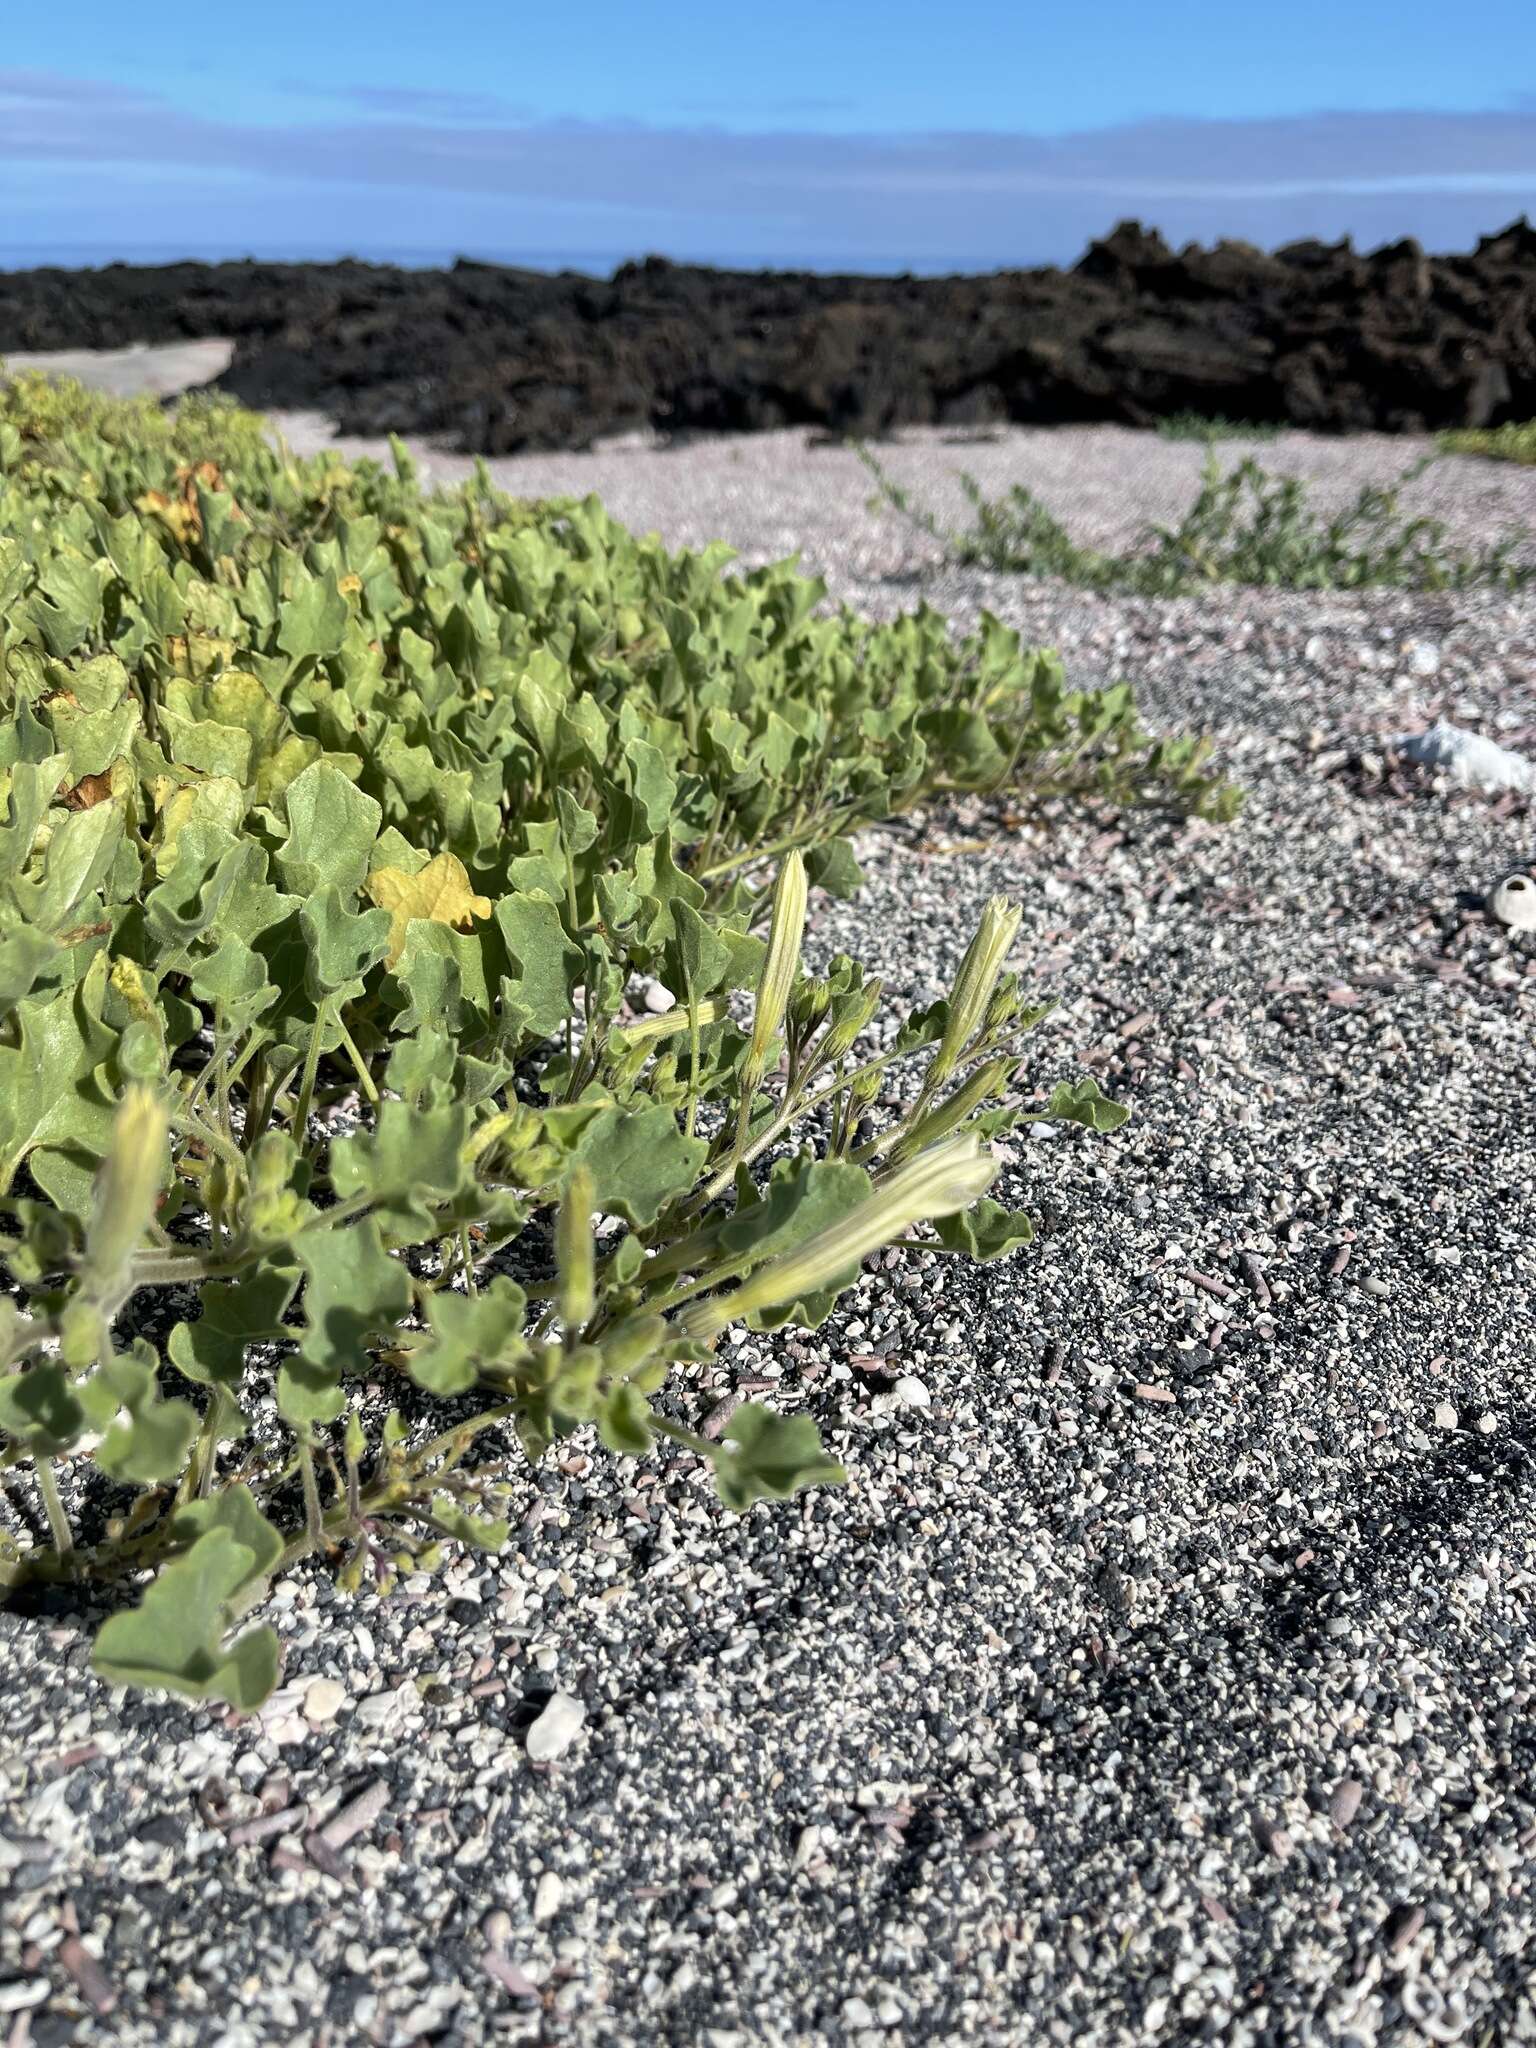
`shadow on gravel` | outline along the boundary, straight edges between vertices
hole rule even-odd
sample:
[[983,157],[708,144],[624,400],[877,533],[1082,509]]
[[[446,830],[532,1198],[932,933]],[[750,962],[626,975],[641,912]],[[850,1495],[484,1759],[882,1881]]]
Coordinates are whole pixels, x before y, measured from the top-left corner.
[[[1321,1634],[1331,1618],[1363,1617],[1383,1596],[1398,1590],[1433,1545],[1445,1543],[1467,1558],[1485,1542],[1489,1519],[1508,1526],[1536,1502],[1536,1403],[1512,1413],[1507,1426],[1488,1438],[1466,1429],[1453,1430],[1415,1463],[1361,1476],[1354,1497],[1354,1530],[1342,1549],[1338,1531],[1317,1531],[1316,1553],[1301,1570],[1263,1580],[1263,1601],[1273,1638],[1280,1643],[1302,1643]],[[1476,1513],[1474,1503],[1480,1495],[1494,1512]]]

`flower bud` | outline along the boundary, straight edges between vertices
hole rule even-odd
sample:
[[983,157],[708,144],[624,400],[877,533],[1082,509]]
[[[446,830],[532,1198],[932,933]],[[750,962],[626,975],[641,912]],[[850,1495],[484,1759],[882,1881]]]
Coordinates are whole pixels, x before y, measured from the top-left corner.
[[961,1135],[940,1144],[885,1176],[859,1206],[793,1251],[764,1265],[731,1293],[693,1304],[678,1317],[674,1329],[688,1340],[709,1344],[727,1324],[753,1312],[848,1282],[866,1256],[916,1224],[966,1208],[983,1194],[997,1173],[997,1161],[973,1136]]
[[879,1003],[883,988],[882,980],[874,979],[860,991],[858,1000],[828,1032],[822,1047],[822,1056],[829,1061],[835,1061],[847,1053],[860,1034],[869,1024]]
[[948,1078],[963,1050],[985,1018],[1005,960],[1017,934],[1023,910],[999,895],[990,900],[963,960],[950,997],[944,1032],[925,1084],[930,1089]]
[[1016,1064],[1014,1056],[1003,1056],[978,1069],[953,1095],[919,1120],[892,1150],[890,1156],[893,1164],[915,1157],[960,1125],[992,1096],[1003,1092]]
[[582,1164],[572,1169],[562,1195],[556,1226],[556,1247],[561,1319],[568,1334],[582,1328],[591,1317],[595,1306],[593,1225],[593,1184],[590,1170]]
[[163,1102],[152,1088],[136,1083],[126,1089],[114,1120],[107,1152],[97,1178],[93,1213],[87,1236],[87,1286],[92,1297],[115,1308],[128,1281],[128,1264],[152,1221],[166,1165],[169,1118]]
[[757,990],[751,1036],[742,1072],[744,1099],[749,1100],[765,1071],[769,1046],[782,1025],[799,968],[808,892],[803,861],[799,851],[790,851],[781,867],[775,889],[767,948]]

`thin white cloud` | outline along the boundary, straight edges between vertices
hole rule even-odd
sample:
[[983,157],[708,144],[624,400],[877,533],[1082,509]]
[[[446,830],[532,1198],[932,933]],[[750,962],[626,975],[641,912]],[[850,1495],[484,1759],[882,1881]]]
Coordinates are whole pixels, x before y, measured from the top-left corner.
[[1096,232],[1124,213],[1258,240],[1316,231],[1312,222],[1353,206],[1360,221],[1442,219],[1481,200],[1500,218],[1536,206],[1536,109],[1515,105],[1480,113],[1327,111],[1267,120],[1155,119],[1057,136],[989,133],[874,136],[803,131],[735,133],[715,127],[559,120],[532,123],[485,109],[479,95],[376,86],[336,87],[332,98],[365,114],[273,123],[227,122],[106,83],[31,71],[0,71],[0,162],[45,173],[135,175],[148,183],[196,175],[268,190],[290,207],[298,190],[410,195],[413,203],[512,208],[520,219],[621,211],[638,223],[688,221],[726,245],[895,250],[1018,246],[1021,221],[1084,221]]

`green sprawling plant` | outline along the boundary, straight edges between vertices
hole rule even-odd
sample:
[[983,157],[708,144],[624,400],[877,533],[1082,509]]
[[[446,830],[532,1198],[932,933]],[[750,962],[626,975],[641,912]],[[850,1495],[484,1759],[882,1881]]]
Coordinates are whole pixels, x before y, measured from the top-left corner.
[[[24,381],[0,392],[0,1243],[0,1474],[16,1532],[0,1536],[0,1582],[105,1581],[130,1598],[99,1630],[95,1659],[106,1676],[254,1705],[275,1681],[276,1637],[240,1623],[283,1562],[322,1553],[352,1586],[430,1562],[444,1540],[499,1546],[508,1457],[531,1460],[585,1422],[618,1454],[670,1438],[707,1461],[732,1508],[836,1476],[809,1421],[746,1405],[717,1442],[679,1420],[673,1369],[705,1358],[728,1322],[817,1324],[872,1250],[915,1229],[941,1249],[989,1259],[1025,1241],[1028,1224],[987,1197],[1022,1037],[1038,1018],[1005,963],[1019,913],[989,907],[947,1001],[881,1025],[881,985],[846,957],[814,976],[801,963],[810,891],[856,884],[847,830],[943,790],[1067,788],[1231,812],[1194,743],[1148,741],[1123,690],[1083,694],[993,619],[959,645],[931,612],[881,626],[816,613],[823,588],[784,565],[727,578],[725,549],[676,556],[615,526],[596,503],[525,506],[487,486],[426,498],[408,466],[292,460],[246,414],[205,406],[170,417]],[[1110,1130],[1124,1115],[1088,1081],[1058,1088],[1044,1115]],[[637,1002],[642,976],[676,993],[659,1016]]]
[[1438,446],[1443,453],[1471,455],[1529,465],[1536,464],[1536,421],[1510,422],[1493,429],[1448,430],[1438,436]]
[[1448,549],[1446,522],[1426,516],[1407,518],[1398,513],[1398,493],[1436,459],[1422,456],[1391,487],[1363,486],[1352,506],[1327,522],[1311,511],[1304,480],[1271,476],[1250,456],[1223,475],[1212,445],[1196,501],[1176,528],[1148,523],[1138,544],[1121,555],[1082,547],[1029,489],[1017,484],[1004,498],[988,500],[969,473],[959,479],[976,521],[965,533],[946,530],[888,475],[866,447],[856,450],[879,486],[870,509],[888,505],[943,548],[948,559],[1001,572],[1057,577],[1090,589],[1164,598],[1223,583],[1300,589],[1346,589],[1381,585],[1415,589],[1458,589],[1476,585],[1522,590],[1536,578],[1536,558],[1516,559],[1524,538],[1517,533],[1470,557]]
[[1234,421],[1220,415],[1208,416],[1186,410],[1158,418],[1155,429],[1161,438],[1177,441],[1211,442],[1221,440],[1271,441],[1278,437],[1281,429],[1278,423]]

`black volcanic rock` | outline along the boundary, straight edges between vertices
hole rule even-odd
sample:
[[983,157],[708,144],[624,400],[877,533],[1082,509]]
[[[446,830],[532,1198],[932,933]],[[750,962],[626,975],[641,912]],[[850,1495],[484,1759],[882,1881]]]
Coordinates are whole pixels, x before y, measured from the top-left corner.
[[249,262],[0,273],[0,353],[230,336],[237,353],[219,385],[254,406],[324,410],[347,432],[412,431],[487,453],[570,446],[636,427],[675,433],[798,425],[869,434],[907,423],[1117,421],[1140,426],[1180,409],[1341,432],[1489,425],[1536,415],[1536,233],[1523,218],[1466,254],[1431,257],[1410,239],[1368,253],[1307,240],[1267,253],[1239,240],[1173,251],[1156,231],[1123,222],[1072,267],[930,279],[711,271],[648,257],[603,280],[460,261],[446,271],[408,271],[350,261],[324,266]]

